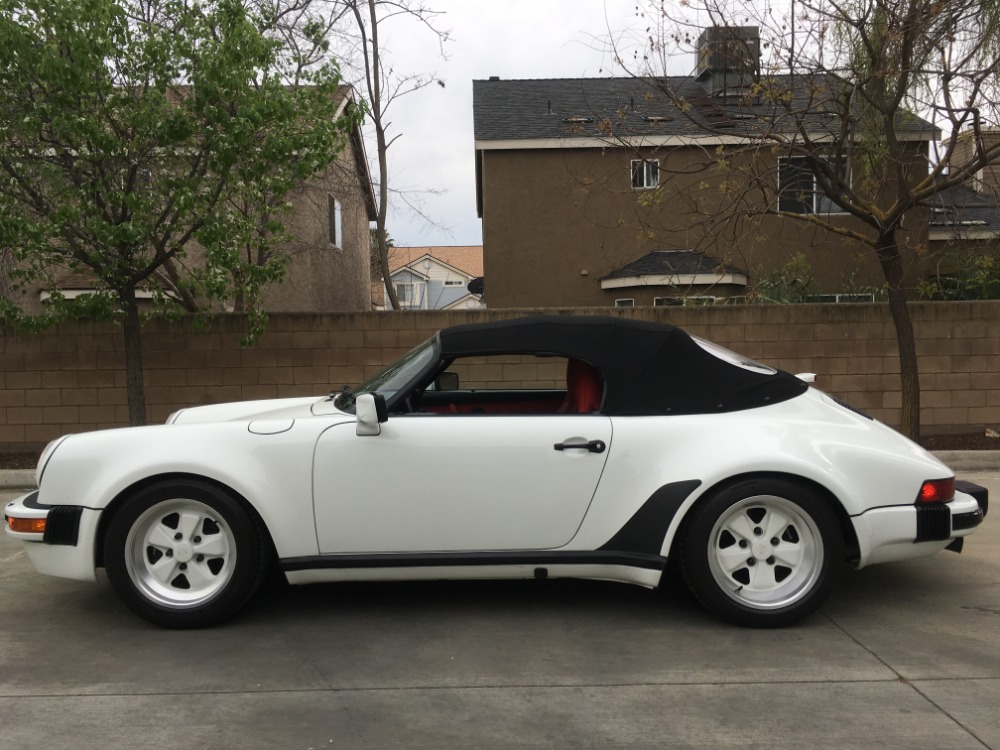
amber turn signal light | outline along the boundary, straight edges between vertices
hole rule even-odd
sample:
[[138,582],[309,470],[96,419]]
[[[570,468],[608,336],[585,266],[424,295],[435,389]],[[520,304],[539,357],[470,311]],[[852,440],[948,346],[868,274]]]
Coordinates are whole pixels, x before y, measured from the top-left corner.
[[12,532],[21,533],[44,533],[46,525],[46,518],[21,518],[7,517],[8,526]]
[[924,482],[918,494],[917,503],[924,503],[947,502],[954,498],[955,490],[955,480],[953,476],[952,478],[936,480],[928,480]]

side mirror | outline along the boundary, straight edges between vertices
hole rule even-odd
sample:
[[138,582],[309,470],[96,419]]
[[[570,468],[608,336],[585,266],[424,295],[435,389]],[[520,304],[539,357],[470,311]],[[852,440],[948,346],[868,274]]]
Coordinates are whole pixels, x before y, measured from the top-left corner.
[[458,373],[447,371],[439,374],[434,382],[434,391],[454,391],[459,389],[459,378]]
[[388,414],[384,396],[378,392],[359,395],[356,399],[355,406],[357,422],[356,427],[356,434],[360,436],[375,436],[380,435],[380,423],[388,421]]

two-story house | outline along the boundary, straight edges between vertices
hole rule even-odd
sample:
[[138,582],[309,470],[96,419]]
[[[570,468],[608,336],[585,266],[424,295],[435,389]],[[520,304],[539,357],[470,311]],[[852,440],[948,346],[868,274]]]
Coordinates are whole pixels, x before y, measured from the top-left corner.
[[[481,309],[486,306],[482,294],[470,292],[469,285],[476,279],[483,279],[483,259],[482,246],[427,246],[423,247],[390,247],[388,251],[390,282],[394,288],[402,310],[442,310]],[[373,284],[373,308],[386,309],[385,294],[381,284]]]
[[[759,210],[767,203],[787,214],[818,215],[863,231],[860,221],[845,214],[825,196],[801,157],[780,147],[781,138],[771,137],[768,151],[747,149],[767,127],[771,136],[786,127],[790,141],[798,128],[807,128],[815,140],[833,139],[838,117],[821,95],[824,80],[800,80],[759,74],[759,39],[755,28],[734,29],[749,56],[717,55],[716,37],[706,29],[695,75],[669,78],[612,78],[473,81],[478,214],[482,218],[485,274],[490,307],[656,305],[691,296],[729,297],[744,294],[749,281],[779,269],[798,253],[807,254],[818,293],[838,294],[885,281],[871,248],[800,220]],[[918,117],[910,117],[897,129],[914,173],[927,175],[928,145],[940,135],[936,127]],[[908,272],[915,279],[921,267],[917,257],[927,243],[927,212],[920,211],[907,221]],[[784,116],[785,96],[792,97],[796,117]],[[851,166],[843,164],[844,180]]]

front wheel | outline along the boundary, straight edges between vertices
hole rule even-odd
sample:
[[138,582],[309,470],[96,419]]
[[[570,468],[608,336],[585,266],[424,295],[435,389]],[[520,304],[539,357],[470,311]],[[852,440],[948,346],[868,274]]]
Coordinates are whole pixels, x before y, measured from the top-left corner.
[[193,480],[181,480],[155,484],[141,490],[127,500],[111,519],[105,536],[104,559],[109,582],[128,607],[143,618],[160,626],[175,628],[205,627],[229,619],[257,591],[267,571],[270,554],[261,522],[237,500],[221,488]]
[[754,627],[778,627],[792,624],[816,610],[826,600],[836,581],[844,555],[844,544],[840,526],[833,510],[825,500],[806,488],[785,480],[746,480],[724,489],[694,508],[692,517],[680,541],[679,562],[683,578],[694,595],[711,611],[736,624]]

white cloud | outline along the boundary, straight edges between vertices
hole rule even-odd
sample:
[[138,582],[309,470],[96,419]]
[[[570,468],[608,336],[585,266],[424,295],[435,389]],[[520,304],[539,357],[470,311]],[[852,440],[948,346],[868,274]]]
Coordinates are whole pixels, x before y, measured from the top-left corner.
[[394,67],[405,72],[434,73],[446,86],[434,84],[396,100],[389,115],[394,132],[402,135],[390,150],[390,184],[399,189],[441,190],[444,194],[422,196],[424,211],[432,220],[450,229],[449,233],[417,219],[397,198],[391,204],[387,229],[398,245],[481,244],[481,223],[476,215],[472,101],[472,80],[498,76],[505,78],[597,77],[622,73],[612,68],[606,42],[610,33],[631,26],[636,17],[634,0],[506,0],[491,2],[478,0],[430,0],[431,8],[445,12],[438,25],[451,31],[453,41],[446,45],[447,61],[440,58],[435,36],[412,23],[397,23],[382,40]]

